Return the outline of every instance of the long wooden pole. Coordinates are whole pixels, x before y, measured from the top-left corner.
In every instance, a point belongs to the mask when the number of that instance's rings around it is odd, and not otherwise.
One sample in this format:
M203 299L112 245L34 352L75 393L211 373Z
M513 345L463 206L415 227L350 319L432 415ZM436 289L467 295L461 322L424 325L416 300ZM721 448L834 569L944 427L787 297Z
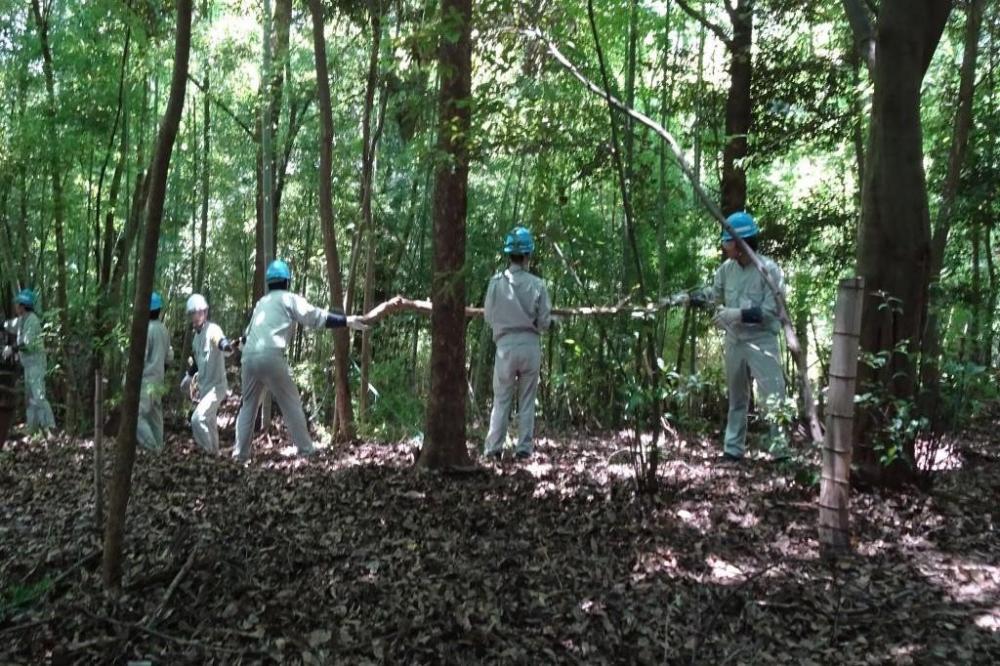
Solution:
M848 552L850 547L849 514L850 470L853 442L854 401L864 295L864 278L859 278L841 280L838 292L830 367L829 402L827 410L827 425L825 441L823 446L821 488L819 503L819 539L823 557L834 557Z
M678 142L662 125L644 114L629 107L590 80L562 54L560 50L538 29L521 31L528 36L543 43L552 57L592 93L604 99L621 111L649 128L665 141L681 170L692 184L697 198L722 227L734 238L741 251L750 259L775 297L779 317L782 323L788 348L795 358L800 378L800 388L805 406L811 436L814 442L823 442L823 428L819 422L808 376L808 365L789 315L783 292L770 277L758 255L750 248L727 221L720 208L698 181L693 169L686 159Z

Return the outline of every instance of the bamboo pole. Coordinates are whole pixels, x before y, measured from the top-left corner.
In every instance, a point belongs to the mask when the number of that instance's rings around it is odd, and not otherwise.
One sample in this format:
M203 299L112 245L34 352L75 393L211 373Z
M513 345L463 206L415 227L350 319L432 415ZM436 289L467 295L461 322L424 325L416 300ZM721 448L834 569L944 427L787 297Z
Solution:
M830 365L826 436L823 447L821 490L819 500L819 539L823 556L831 559L850 551L849 513L850 471L853 443L854 401L864 294L864 278L858 277L840 281L835 316L832 355Z
M99 534L103 528L104 520L104 474L103 451L103 427L104 423L103 396L103 382L102 371L99 366L95 371L94 398L94 450L93 454L94 472L95 506L95 527Z

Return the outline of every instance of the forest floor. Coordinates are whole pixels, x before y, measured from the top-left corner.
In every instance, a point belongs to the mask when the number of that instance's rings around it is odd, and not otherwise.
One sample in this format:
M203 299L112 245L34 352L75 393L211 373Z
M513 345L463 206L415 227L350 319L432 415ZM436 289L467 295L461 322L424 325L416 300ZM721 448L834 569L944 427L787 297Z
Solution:
M953 469L941 473L932 493L857 494L852 509L856 556L832 566L820 560L816 535L816 487L798 485L784 469L760 461L730 468L716 464L717 447L698 438L671 443L662 471L663 489L655 499L636 502L624 468L610 454L624 446L613 437L582 436L543 440L533 461L489 466L480 474L453 476L416 472L408 444L358 443L300 460L278 446L258 441L252 462L246 467L197 454L185 433L171 434L165 454L138 456L129 511L125 593L113 601L101 591L92 501L92 448L84 440L14 441L0 453L0 663L400 663L773 664L1000 664L1000 451L996 447L1000 413L964 434L956 446Z

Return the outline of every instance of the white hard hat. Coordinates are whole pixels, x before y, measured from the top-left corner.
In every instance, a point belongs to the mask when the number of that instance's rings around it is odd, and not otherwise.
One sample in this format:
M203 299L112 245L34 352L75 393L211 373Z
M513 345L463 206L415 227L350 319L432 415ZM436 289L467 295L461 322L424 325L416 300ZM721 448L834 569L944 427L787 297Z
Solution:
M200 294L195 293L188 298L186 304L186 312L189 314L198 311L208 310L208 304L205 298Z

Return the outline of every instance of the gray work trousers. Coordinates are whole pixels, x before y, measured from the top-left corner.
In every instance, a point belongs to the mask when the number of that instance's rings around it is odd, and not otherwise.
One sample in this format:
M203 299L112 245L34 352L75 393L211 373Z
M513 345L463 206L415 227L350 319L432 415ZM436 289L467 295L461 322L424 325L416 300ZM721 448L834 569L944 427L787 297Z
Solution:
M502 450L506 438L508 421L515 393L518 399L518 439L515 451L531 454L533 450L533 439L535 415L535 403L541 363L541 350L538 335L520 336L508 344L503 337L498 343L494 367L493 384L494 400L491 414L489 430L484 447L486 455L492 455Z
M292 379L286 359L281 352L243 356L241 373L243 395L236 426L236 445L232 457L239 461L249 460L253 427L265 391L270 393L279 406L292 439L300 454L309 455L314 449L303 409L299 392Z

